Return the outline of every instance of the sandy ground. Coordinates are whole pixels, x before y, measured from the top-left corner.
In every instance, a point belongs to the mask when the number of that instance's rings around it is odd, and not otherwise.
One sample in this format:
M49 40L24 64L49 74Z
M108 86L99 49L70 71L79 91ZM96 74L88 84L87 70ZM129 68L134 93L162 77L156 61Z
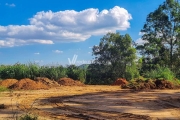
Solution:
M5 120L12 120L16 117L29 112L34 115L38 115L40 120L59 120L63 119L80 120L105 120L109 119L118 120L180 120L180 90L160 90L142 91L140 92L127 90L123 90L118 86L62 86L57 88L53 88L49 90L40 90L16 91L4 92L0 93L0 104L5 104L5 109L0 109L0 119Z

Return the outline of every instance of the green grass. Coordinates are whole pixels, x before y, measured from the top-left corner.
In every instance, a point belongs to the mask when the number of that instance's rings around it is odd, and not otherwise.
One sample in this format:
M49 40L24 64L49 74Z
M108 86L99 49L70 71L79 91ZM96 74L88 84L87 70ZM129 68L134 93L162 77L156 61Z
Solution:
M9 89L3 86L0 86L0 92L8 91Z

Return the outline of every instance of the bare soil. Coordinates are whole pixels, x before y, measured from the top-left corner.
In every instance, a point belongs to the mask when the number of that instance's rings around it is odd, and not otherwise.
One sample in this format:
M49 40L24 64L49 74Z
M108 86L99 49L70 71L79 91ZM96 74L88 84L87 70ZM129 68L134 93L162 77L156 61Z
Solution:
M57 81L59 85L68 86L82 86L85 85L78 80L74 80L70 78L61 78L58 80Z
M0 82L0 86L9 87L18 82L18 80L14 79L6 79L1 81Z
M56 81L48 79L49 78L43 77L39 77L35 78L35 81L40 82L43 84L44 84L50 88L53 87L59 87L60 86Z
M117 86L121 85L119 86L126 85L128 84L127 80L122 78L118 78L112 85L119 85Z
M49 87L45 84L43 82L37 81L37 82L32 80L28 78L24 78L26 79L22 79L17 82L14 84L8 87L11 89L18 90L22 90L20 89L25 90L35 90L44 89L48 89Z
M127 89L122 89L118 86L94 86L62 86L45 90L25 90L2 92L0 94L0 104L4 104L5 108L0 109L0 119L5 120L11 120L15 118L15 116L19 116L23 114L28 112L39 116L38 118L41 120L59 120L63 119L78 120L84 119L89 120L125 120L180 120L180 90L161 90L135 91Z

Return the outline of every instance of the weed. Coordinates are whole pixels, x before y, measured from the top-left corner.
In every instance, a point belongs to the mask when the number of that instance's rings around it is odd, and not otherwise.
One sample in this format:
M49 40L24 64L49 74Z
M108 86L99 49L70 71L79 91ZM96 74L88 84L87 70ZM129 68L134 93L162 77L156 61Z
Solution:
M8 88L4 87L5 86L0 86L0 92L8 91Z
M27 114L20 116L18 120L38 120L38 117L30 114Z

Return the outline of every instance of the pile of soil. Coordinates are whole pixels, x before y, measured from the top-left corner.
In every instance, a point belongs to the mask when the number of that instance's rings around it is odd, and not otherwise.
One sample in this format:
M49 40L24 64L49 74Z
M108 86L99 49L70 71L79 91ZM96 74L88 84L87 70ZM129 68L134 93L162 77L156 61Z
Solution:
M0 83L0 86L9 87L18 82L18 80L14 79L4 79L6 80L2 80Z
M131 82L128 84L123 86L122 88L125 88L137 90L141 90L156 89L173 89L177 88L169 81L167 80L157 80L159 79L155 80L144 80L146 81L142 80L138 79L138 80Z
M157 88L162 89L167 89L165 88L173 89L175 87L170 81L164 80L156 80L155 83Z
M56 81L48 79L49 78L43 77L39 77L35 78L35 81L40 82L44 84L49 87L56 87L60 86Z
M128 84L127 80L122 78L118 78L112 85L120 85L120 86Z
M20 89L25 90L33 90L44 89L48 89L48 86L44 84L41 82L37 82L32 80L28 78L24 78L26 79L22 79L11 86L8 88L16 90L22 90Z
M84 84L77 80L74 80L70 78L61 78L57 81L59 85L70 86L84 86Z
M136 85L131 88L137 90L144 89L142 90L149 89L157 89L156 84L155 85L154 81L150 80L145 80L147 81L137 81L137 85Z

